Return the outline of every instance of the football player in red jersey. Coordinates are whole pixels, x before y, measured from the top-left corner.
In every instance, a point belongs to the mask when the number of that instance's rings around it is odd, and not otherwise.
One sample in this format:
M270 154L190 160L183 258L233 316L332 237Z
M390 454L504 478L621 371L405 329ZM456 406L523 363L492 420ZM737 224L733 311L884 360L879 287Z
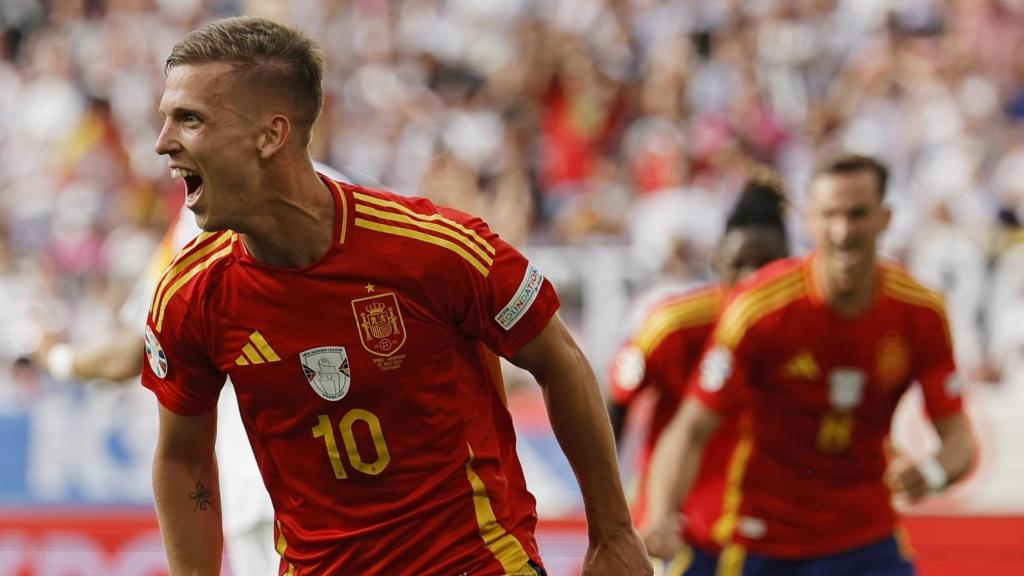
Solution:
M275 510L282 574L543 575L534 535L537 515L515 452L514 433L494 355L499 353L532 373L544 390L554 430L580 480L589 525L590 547L584 562L584 575L650 574L652 570L630 519L618 476L611 432L592 370L556 313L559 302L549 281L525 257L492 233L480 219L432 203L337 182L315 173L308 157L309 132L322 104L322 59L314 42L300 32L261 19L242 17L217 21L188 34L171 52L160 110L165 121L155 147L187 185L186 203L205 232L181 251L160 280L147 320L144 383L160 401L160 431L154 463L154 493L173 573L216 574L221 552L219 488L214 457L215 406L226 375L233 381L240 413Z
M662 299L650 309L614 359L609 380L609 410L616 439L621 442L623 427L630 408L641 393L649 389L656 394L655 404L642 449L640 468L641 491L633 507L634 521L641 522L645 511L643 483L655 443L683 399L687 380L696 367L728 291L738 282L764 265L787 255L787 237L783 212L784 200L779 179L765 170L746 184L736 205L727 219L717 256L720 283L700 287ZM712 526L720 514L726 466L737 437L736 418L727 418L715 434L692 491L679 507L683 515L682 534L690 548L664 563L662 573L714 576L719 546L712 533Z
M770 265L741 285L721 316L690 389L698 401L684 403L662 436L655 453L649 481L649 515L642 532L652 554L668 554L682 545L672 526L673 504L690 489L706 442L718 426L722 412L737 404L749 407L749 416L731 460L721 522L732 540L719 557L719 574L913 575L913 566L900 548L893 496L913 503L965 476L975 458L974 443L962 408L960 379L956 375L943 301L896 266L876 260L876 243L891 217L883 201L888 170L869 156L845 155L824 163L813 178L806 220L817 248L811 255ZM901 396L915 380L921 385L927 410L942 442L935 456L920 462L887 458L885 447L893 412Z

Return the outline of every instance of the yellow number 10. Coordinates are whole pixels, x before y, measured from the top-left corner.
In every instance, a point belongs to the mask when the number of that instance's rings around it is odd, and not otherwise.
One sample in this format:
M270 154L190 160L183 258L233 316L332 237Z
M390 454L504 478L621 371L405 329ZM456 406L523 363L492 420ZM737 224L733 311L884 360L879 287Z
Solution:
M377 475L387 467L390 461L390 454L377 416L370 412L362 409L352 409L344 415L338 425L350 466L360 472L370 475ZM335 477L339 479L348 478L342 461L335 434L329 416L319 415L317 425L312 428L313 436L317 438L324 438L328 455ZM364 461L355 441L353 426L356 421L365 422L368 426L376 453L376 458L371 462Z

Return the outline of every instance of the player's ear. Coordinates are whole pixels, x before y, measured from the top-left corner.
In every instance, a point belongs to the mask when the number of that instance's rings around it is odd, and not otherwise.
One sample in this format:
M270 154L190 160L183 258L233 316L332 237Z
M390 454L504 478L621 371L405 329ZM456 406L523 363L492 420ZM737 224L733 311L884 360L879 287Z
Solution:
M286 116L280 114L276 114L269 117L262 126L262 130L257 140L257 145L261 158L265 160L270 158L280 151L285 145L288 139L290 132L290 122Z

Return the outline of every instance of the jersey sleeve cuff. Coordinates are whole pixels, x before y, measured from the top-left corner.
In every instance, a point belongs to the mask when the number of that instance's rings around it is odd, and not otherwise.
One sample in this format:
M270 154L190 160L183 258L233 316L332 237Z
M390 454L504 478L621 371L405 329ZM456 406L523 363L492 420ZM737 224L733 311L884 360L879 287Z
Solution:
M521 348L536 337L548 324L560 306L558 296L549 281L545 279L539 296L526 317L515 325L501 344L501 349L496 351L502 356L508 358L514 355Z

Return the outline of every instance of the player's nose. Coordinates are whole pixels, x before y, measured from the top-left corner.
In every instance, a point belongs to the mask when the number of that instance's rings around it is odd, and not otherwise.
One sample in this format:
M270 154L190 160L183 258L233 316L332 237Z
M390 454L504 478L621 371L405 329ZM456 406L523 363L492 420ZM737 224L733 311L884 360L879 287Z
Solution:
M180 150L181 146L173 132L173 127L170 120L166 120L154 144L154 150L159 155L167 155L172 154Z

